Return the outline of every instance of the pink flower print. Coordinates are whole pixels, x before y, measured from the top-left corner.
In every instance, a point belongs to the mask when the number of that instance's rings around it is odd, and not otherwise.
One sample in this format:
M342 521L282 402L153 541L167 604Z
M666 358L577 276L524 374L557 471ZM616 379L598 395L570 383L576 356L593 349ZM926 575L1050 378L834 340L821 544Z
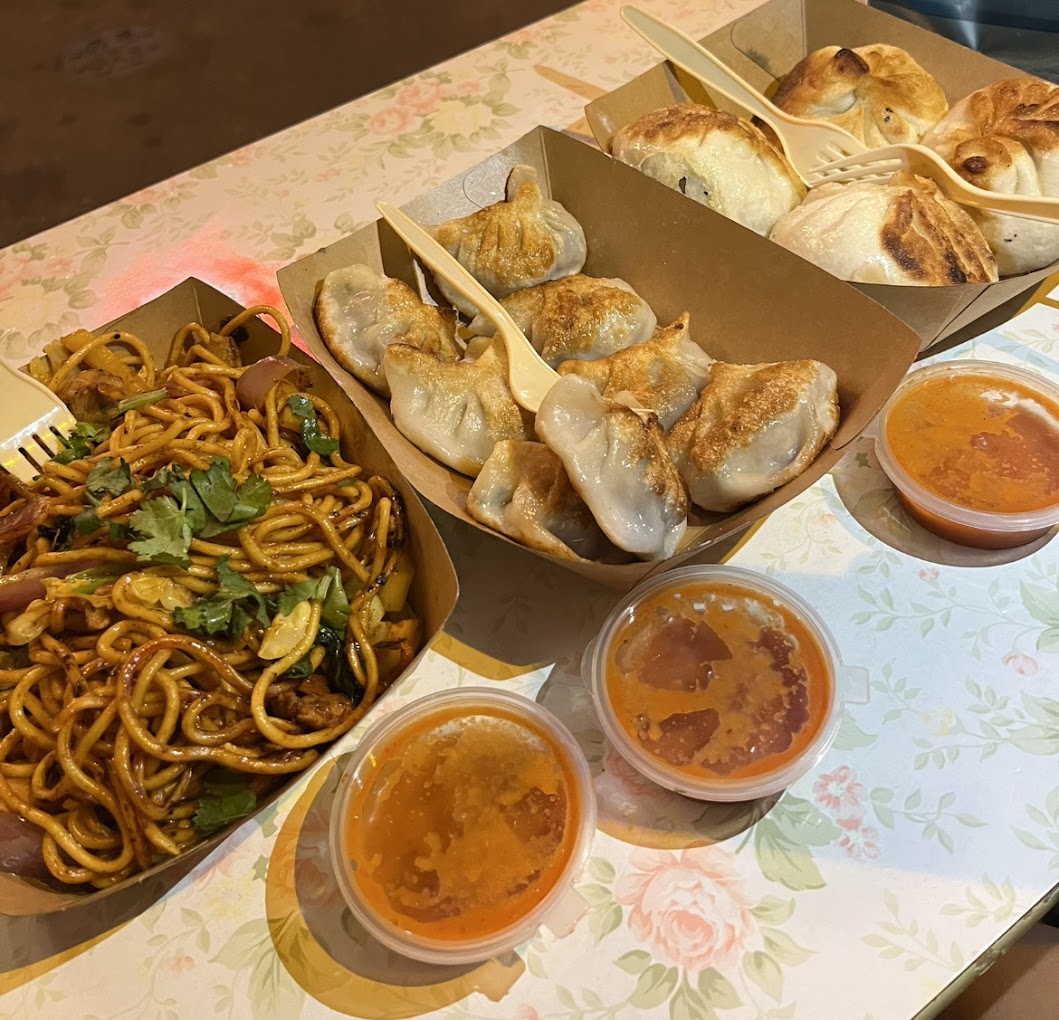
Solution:
M441 84L435 79L422 78L413 81L399 89L395 96L395 102L421 116L431 112L442 96Z
M838 818L837 825L845 831L839 841L839 845L844 849L850 858L878 858L880 851L878 843L879 833L875 828L864 825L862 818Z
M1036 660L1029 656L1018 653L1011 653L1002 659L1003 664L1015 670L1019 675L1026 676L1033 676L1038 672L1039 666Z
M157 187L148 187L134 193L123 200L123 204L137 208L142 207L156 203L163 196Z
M526 1004L521 1004L515 1012L514 1016L515 1020L540 1020L540 1016L537 1010L533 1006Z
M634 802L643 798L658 797L661 793L660 788L632 767L614 748L609 742L605 742L603 752L603 773L612 780L606 785L611 786L625 794L626 799Z
M405 132L412 123L412 115L409 110L402 107L391 106L380 111L371 117L367 123L369 130L378 135L389 136L394 136Z
M629 857L632 869L620 878L615 888L615 901L630 908L629 923L634 935L647 943L668 962L689 971L700 971L709 967L723 967L739 954L754 927L749 907L727 855L714 847L706 849L684 850L676 856L664 851L637 850Z
M166 958L160 962L160 967L174 975L179 975L184 972L193 969L195 965L194 959L188 955L182 955L178 956L174 955Z
M832 772L820 776L815 783L813 789L814 798L819 805L836 816L843 816L859 812L862 798L865 792L864 786L857 781L855 773L847 766L840 766Z
M924 581L930 584L936 583L939 577L939 571L934 568L921 568L918 572L918 576Z
M821 541L826 539L836 520L835 516L829 512L818 510L808 514L805 519L805 525L807 533L813 540Z

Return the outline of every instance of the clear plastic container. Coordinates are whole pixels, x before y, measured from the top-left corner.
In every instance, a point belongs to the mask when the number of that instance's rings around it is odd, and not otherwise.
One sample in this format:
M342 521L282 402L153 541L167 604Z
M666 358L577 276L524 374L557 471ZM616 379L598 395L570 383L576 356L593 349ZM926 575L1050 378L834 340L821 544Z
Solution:
M587 859L595 828L596 808L589 767L573 735L553 714L527 698L486 687L466 687L420 698L377 723L363 736L340 780L331 821L330 850L339 886L356 919L376 940L404 956L434 964L477 963L518 947L544 925L559 936L569 932L586 909L585 901L572 887ZM550 810L563 816L561 829Z
M985 361L958 361L930 366L910 373L883 406L874 429L877 456L903 507L921 526L947 540L968 546L986 549L1014 548L1037 540L1059 523L1059 489L1050 505L1029 507L1012 502L1010 513L978 508L929 488L902 463L902 432L895 427L895 409L927 385L952 384L946 415L949 421L967 418L966 446L987 441L996 424L995 414L1010 411L1019 402L1037 405L1030 414L1038 419L1036 429L1050 418L1050 449L1059 448L1059 388L1037 373L1000 363ZM1055 456L1042 451L1053 463ZM969 385L980 380L980 388ZM981 395L971 397L976 388Z
M582 658L582 676L591 693L606 737L631 766L655 783L691 798L708 801L744 801L780 792L816 765L832 743L839 724L843 702L867 701L867 673L842 666L833 637L817 613L797 594L766 576L744 569L719 565L702 565L670 570L638 586L614 609ZM741 620L765 621L769 629L777 629L775 621L790 617L814 647L799 649L804 661L814 660L821 675L814 680L807 670L806 697L815 702L816 723L791 734L791 745L802 744L787 756L762 754L752 775L731 776L698 764L681 767L633 736L619 718L617 690L608 685L612 647L619 654L618 638L633 642L649 631L647 621L638 632L633 629L639 611L645 622L659 605L678 596L685 611L688 599L705 588L739 597L739 589L754 596L754 610L747 610ZM742 733L741 726L748 727L744 742L757 742L768 737L743 715L728 708L718 714L716 731L723 736ZM701 694L686 687L680 689L683 703L696 702L704 712L714 699L708 685ZM645 688L655 688L659 678L641 683L645 712L655 695ZM707 684L719 682L722 697L734 696L733 681L710 679ZM700 603L690 603L696 622L703 625L709 615ZM682 720L697 713L689 711L678 716ZM667 633L663 648L673 647ZM723 612L741 612L721 605ZM647 734L657 732L653 723Z

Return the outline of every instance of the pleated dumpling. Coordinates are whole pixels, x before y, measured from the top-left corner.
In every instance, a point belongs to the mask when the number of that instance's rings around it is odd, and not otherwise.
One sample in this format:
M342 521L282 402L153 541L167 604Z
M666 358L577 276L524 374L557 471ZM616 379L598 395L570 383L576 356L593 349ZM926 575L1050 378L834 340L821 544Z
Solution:
M665 440L696 504L706 510L728 512L783 485L806 469L838 428L839 416L836 373L829 367L812 359L755 365L713 364L708 383L697 401L674 426Z
M530 548L565 558L599 559L613 549L588 507L571 483L559 457L543 443L513 440L504 440L497 443L471 488L467 501L468 512L477 520Z
M662 428L654 415L646 421L622 403L603 397L590 381L571 375L558 379L541 403L536 419L536 430L541 439L559 456L571 482L591 510L604 533L617 547L646 560L658 560L672 555L686 531L689 502L685 485L665 446Z
M585 235L580 225L561 204L544 196L532 167L519 165L512 170L507 182L506 199L464 217L448 221L430 229L434 237L495 297L502 298L516 291L578 272L582 269L587 253ZM477 308L438 278L438 284L445 297L459 310L471 318L477 313Z
M657 321L651 308L628 283L619 279L596 279L579 273L516 292L503 299L501 303L546 362L554 368L567 359L588 360L604 357L624 348L647 341L655 332ZM493 336L496 327L486 316L478 314L468 328L473 335Z
M713 360L689 337L689 317L686 312L675 323L659 331L648 341L623 349L607 357L592 361L567 360L557 368L560 375L577 375L592 382L605 397L613 398L622 393L629 393L640 406L652 408L657 414L664 430L668 430L696 399L708 379Z
M498 441L506 439L529 439L533 437L532 416L513 400L507 380L506 356L501 341L496 341L474 361L443 362L409 345L392 344L384 351L384 370L391 389L390 411L397 428L420 449L462 474L476 477Z
M384 396L389 396L389 388L382 369L383 352L391 343L401 343L416 347L441 361L456 362L463 354L455 337L456 319L450 310L443 311L425 302L403 281L387 277L365 265L356 264L331 271L321 282L314 304L314 317L322 339L337 361L363 383Z

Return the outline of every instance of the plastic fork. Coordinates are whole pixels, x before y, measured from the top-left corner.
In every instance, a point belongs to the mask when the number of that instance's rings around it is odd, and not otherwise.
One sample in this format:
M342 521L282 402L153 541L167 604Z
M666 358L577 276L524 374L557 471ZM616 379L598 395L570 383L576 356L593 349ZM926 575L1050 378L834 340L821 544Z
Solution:
M24 482L30 482L62 447L62 442L76 427L76 419L62 401L41 382L19 371L5 359L0 359L0 382L8 395L0 405L0 460L0 466Z
M795 117L782 111L705 48L665 22L633 6L625 5L620 10L622 19L672 63L702 82L706 87L760 118L773 130L792 166L808 184L808 173L823 163L864 152L867 147L852 134L828 122Z
M424 229L390 203L380 202L375 206L382 217L413 253L419 257L429 268L475 306L493 322L506 347L509 386L516 401L525 409L536 414L544 397L559 378L558 374L545 362L501 304L442 246ZM645 418L654 412L629 402L630 408Z
M507 354L509 384L515 400L528 411L536 414L542 400L559 376L540 356L501 304L443 247L420 226L390 203L380 202L376 206L379 213L412 252L416 255L435 273L492 320L504 342Z
M812 187L823 183L858 181L882 182L901 169L934 180L943 194L959 204L1044 222L1059 223L1059 199L1036 196L1002 194L979 188L967 182L934 150L918 144L897 144L868 151L818 166L811 170L807 182Z

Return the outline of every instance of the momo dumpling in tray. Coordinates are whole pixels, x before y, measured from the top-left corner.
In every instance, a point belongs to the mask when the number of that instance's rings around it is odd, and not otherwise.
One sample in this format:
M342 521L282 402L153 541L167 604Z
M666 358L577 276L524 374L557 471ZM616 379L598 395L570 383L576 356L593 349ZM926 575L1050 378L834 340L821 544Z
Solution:
M839 412L836 375L830 367L812 359L753 365L740 365L717 362L711 368L710 379L696 402L674 425L665 442L689 489L693 503L709 511L728 512L781 486L805 470L838 428Z
M576 375L589 380L605 397L614 398L620 393L628 393L642 406L651 408L656 412L664 430L668 430L695 400L708 379L713 360L689 337L689 317L686 312L675 323L659 331L649 340L593 361L566 361L557 368L560 375Z
M415 347L442 361L455 362L463 355L455 336L456 321L452 312L426 303L403 281L387 277L365 265L355 264L331 271L321 283L314 302L314 317L321 337L336 360L359 380L383 396L389 396L389 387L382 370L383 353L391 343L401 343Z
M507 381L506 360L502 344L497 340L474 361L443 362L411 346L396 343L387 348L384 357L384 370L391 389L390 412L398 429L419 448L456 471L469 476L477 475L498 441L506 439L529 439L533 437L532 416L514 401Z
M579 273L519 291L503 299L501 303L546 362L553 368L568 359L588 360L604 357L624 348L647 341L655 332L657 320L649 305L625 281L618 279L596 279ZM480 314L470 323L469 330L474 335L493 335L496 327L485 315Z
M574 487L585 501L605 534L617 547L645 560L663 559L674 553L687 528L688 495L680 474L667 451L661 426L653 415L647 422L625 405L602 396L590 382L572 374L558 379L541 403L536 419L537 434L560 458Z
M571 483L558 455L540 442L503 440L497 443L468 493L467 508L470 515L480 522L535 550L566 558L599 559L615 550L595 520L591 511Z
M507 182L506 199L471 214L430 228L432 234L494 297L503 298L516 291L575 273L582 269L587 253L585 235L580 225L560 203L545 197L538 183L536 171L532 167L519 165L512 170ZM447 299L460 311L469 316L477 315L477 307L438 278L438 286Z

